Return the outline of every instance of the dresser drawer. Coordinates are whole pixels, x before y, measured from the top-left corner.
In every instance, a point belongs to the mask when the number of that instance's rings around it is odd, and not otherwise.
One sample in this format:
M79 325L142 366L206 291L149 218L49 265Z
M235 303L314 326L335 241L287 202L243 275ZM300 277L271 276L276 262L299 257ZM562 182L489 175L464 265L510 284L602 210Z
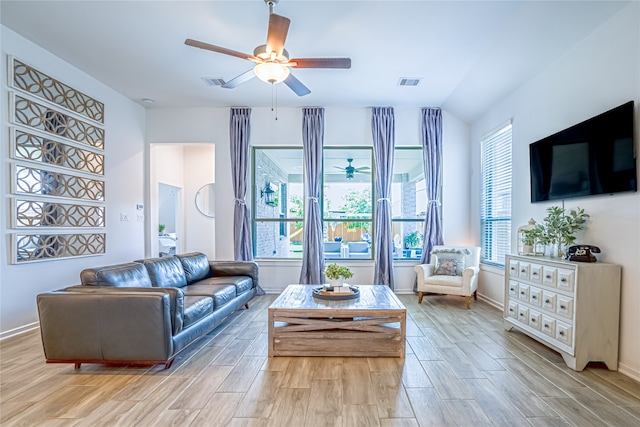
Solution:
M509 300L508 309L508 316L514 319L517 319L518 317L518 305L516 302L510 301Z
M530 263L524 262L519 262L518 273L518 275L520 279L529 280L530 274Z
M573 292L574 288L575 278L575 274L574 270L562 269L558 269L557 276L557 288L569 292Z
M529 292L529 302L533 305L540 307L542 306L543 291L539 288L531 286Z
M554 292L543 290L542 297L542 307L552 313L556 313L557 294Z
M519 263L518 261L514 260L510 260L509 263L509 272L511 277L517 277L519 273L518 267Z
M542 324L542 314L539 312L535 310L529 310L529 323L528 321L529 326L533 327L534 329L541 330Z
M519 283L518 288L518 298L523 301L528 302L529 302L529 298L530 286L522 283Z
M556 319L552 317L543 314L542 316L541 325L541 331L547 335L551 337L555 337L556 329Z
M509 282L508 293L510 298L517 298L518 296L518 282L511 280Z
M530 265L530 281L534 282L535 283L540 283L542 282L543 274L543 268L541 265L532 263Z
M571 320L573 317L573 313L574 299L563 295L557 295L557 308L556 310L557 314Z
M548 266L543 266L543 276L542 280L543 284L547 285L548 286L556 287L557 272L557 268Z
M522 323L527 324L529 323L529 310L526 306L518 305L518 318L517 316L518 321Z
M572 346L573 330L572 326L563 322L557 321L556 324L556 331L555 338L559 341L566 345Z

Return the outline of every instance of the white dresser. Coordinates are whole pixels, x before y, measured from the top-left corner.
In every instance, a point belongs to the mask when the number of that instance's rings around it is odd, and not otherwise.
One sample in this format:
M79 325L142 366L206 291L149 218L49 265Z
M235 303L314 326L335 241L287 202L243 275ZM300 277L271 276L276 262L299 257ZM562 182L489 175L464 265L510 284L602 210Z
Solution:
M546 257L506 255L504 319L506 331L516 327L531 337L560 352L566 364L573 370L580 371L591 361L604 362L609 370L617 370L618 357L620 289L621 269L619 265L598 262L594 263L581 263Z

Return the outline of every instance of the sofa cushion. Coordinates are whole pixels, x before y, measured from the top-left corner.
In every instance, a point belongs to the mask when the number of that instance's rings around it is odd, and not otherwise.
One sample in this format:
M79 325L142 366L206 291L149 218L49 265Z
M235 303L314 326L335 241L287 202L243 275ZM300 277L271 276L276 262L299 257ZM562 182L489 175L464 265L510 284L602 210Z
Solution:
M183 322L185 328L195 323L213 313L213 298L206 296L185 296L184 301L184 317Z
M152 283L145 267L138 263L127 263L115 265L85 269L80 274L81 283L84 285L121 287L151 287Z
M150 258L137 261L143 264L147 271L153 287L183 287L187 285L187 283L184 270L180 261L176 256L169 256L171 257Z
M200 281L196 284L221 285L234 285L236 288L236 295L239 295L253 288L253 281L251 277L245 276L224 276L222 277L211 277Z
M185 296L207 296L213 298L214 310L215 310L233 300L236 296L236 286L222 284L218 285L210 284L203 284L199 281L198 283L187 286L183 289Z
M206 254L196 252L191 253L176 255L176 256L180 261L183 267L186 276L187 284L191 284L207 277L210 275L210 265Z

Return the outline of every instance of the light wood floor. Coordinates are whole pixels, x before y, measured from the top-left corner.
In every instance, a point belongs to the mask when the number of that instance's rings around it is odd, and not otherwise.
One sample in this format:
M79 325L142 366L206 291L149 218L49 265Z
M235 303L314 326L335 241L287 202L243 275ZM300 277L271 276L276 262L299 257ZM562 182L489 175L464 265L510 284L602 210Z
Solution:
M98 365L84 365L77 371L70 365L45 364L37 331L2 341L1 348L0 425L5 426L318 426L563 426L640 426L640 384L620 374L592 364L584 372L576 373L567 368L559 355L521 334L502 330L501 312L478 300L467 311L460 297L429 296L418 306L416 296L402 294L400 298L407 308L407 355L405 359L345 358L267 358L267 308L276 296L268 295L252 300L250 309L237 312L230 321L209 335L176 360L169 371L157 367L109 367Z

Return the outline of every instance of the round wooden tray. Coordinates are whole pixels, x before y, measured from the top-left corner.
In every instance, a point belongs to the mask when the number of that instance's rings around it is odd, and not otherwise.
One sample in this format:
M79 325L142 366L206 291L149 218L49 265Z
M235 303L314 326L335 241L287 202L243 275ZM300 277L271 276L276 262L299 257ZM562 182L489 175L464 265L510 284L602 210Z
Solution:
M350 284L349 288L353 291L353 294L341 295L330 295L322 294L321 291L324 287L313 288L313 297L319 299L336 301L339 300L348 300L355 299L359 298L360 294L359 288Z

